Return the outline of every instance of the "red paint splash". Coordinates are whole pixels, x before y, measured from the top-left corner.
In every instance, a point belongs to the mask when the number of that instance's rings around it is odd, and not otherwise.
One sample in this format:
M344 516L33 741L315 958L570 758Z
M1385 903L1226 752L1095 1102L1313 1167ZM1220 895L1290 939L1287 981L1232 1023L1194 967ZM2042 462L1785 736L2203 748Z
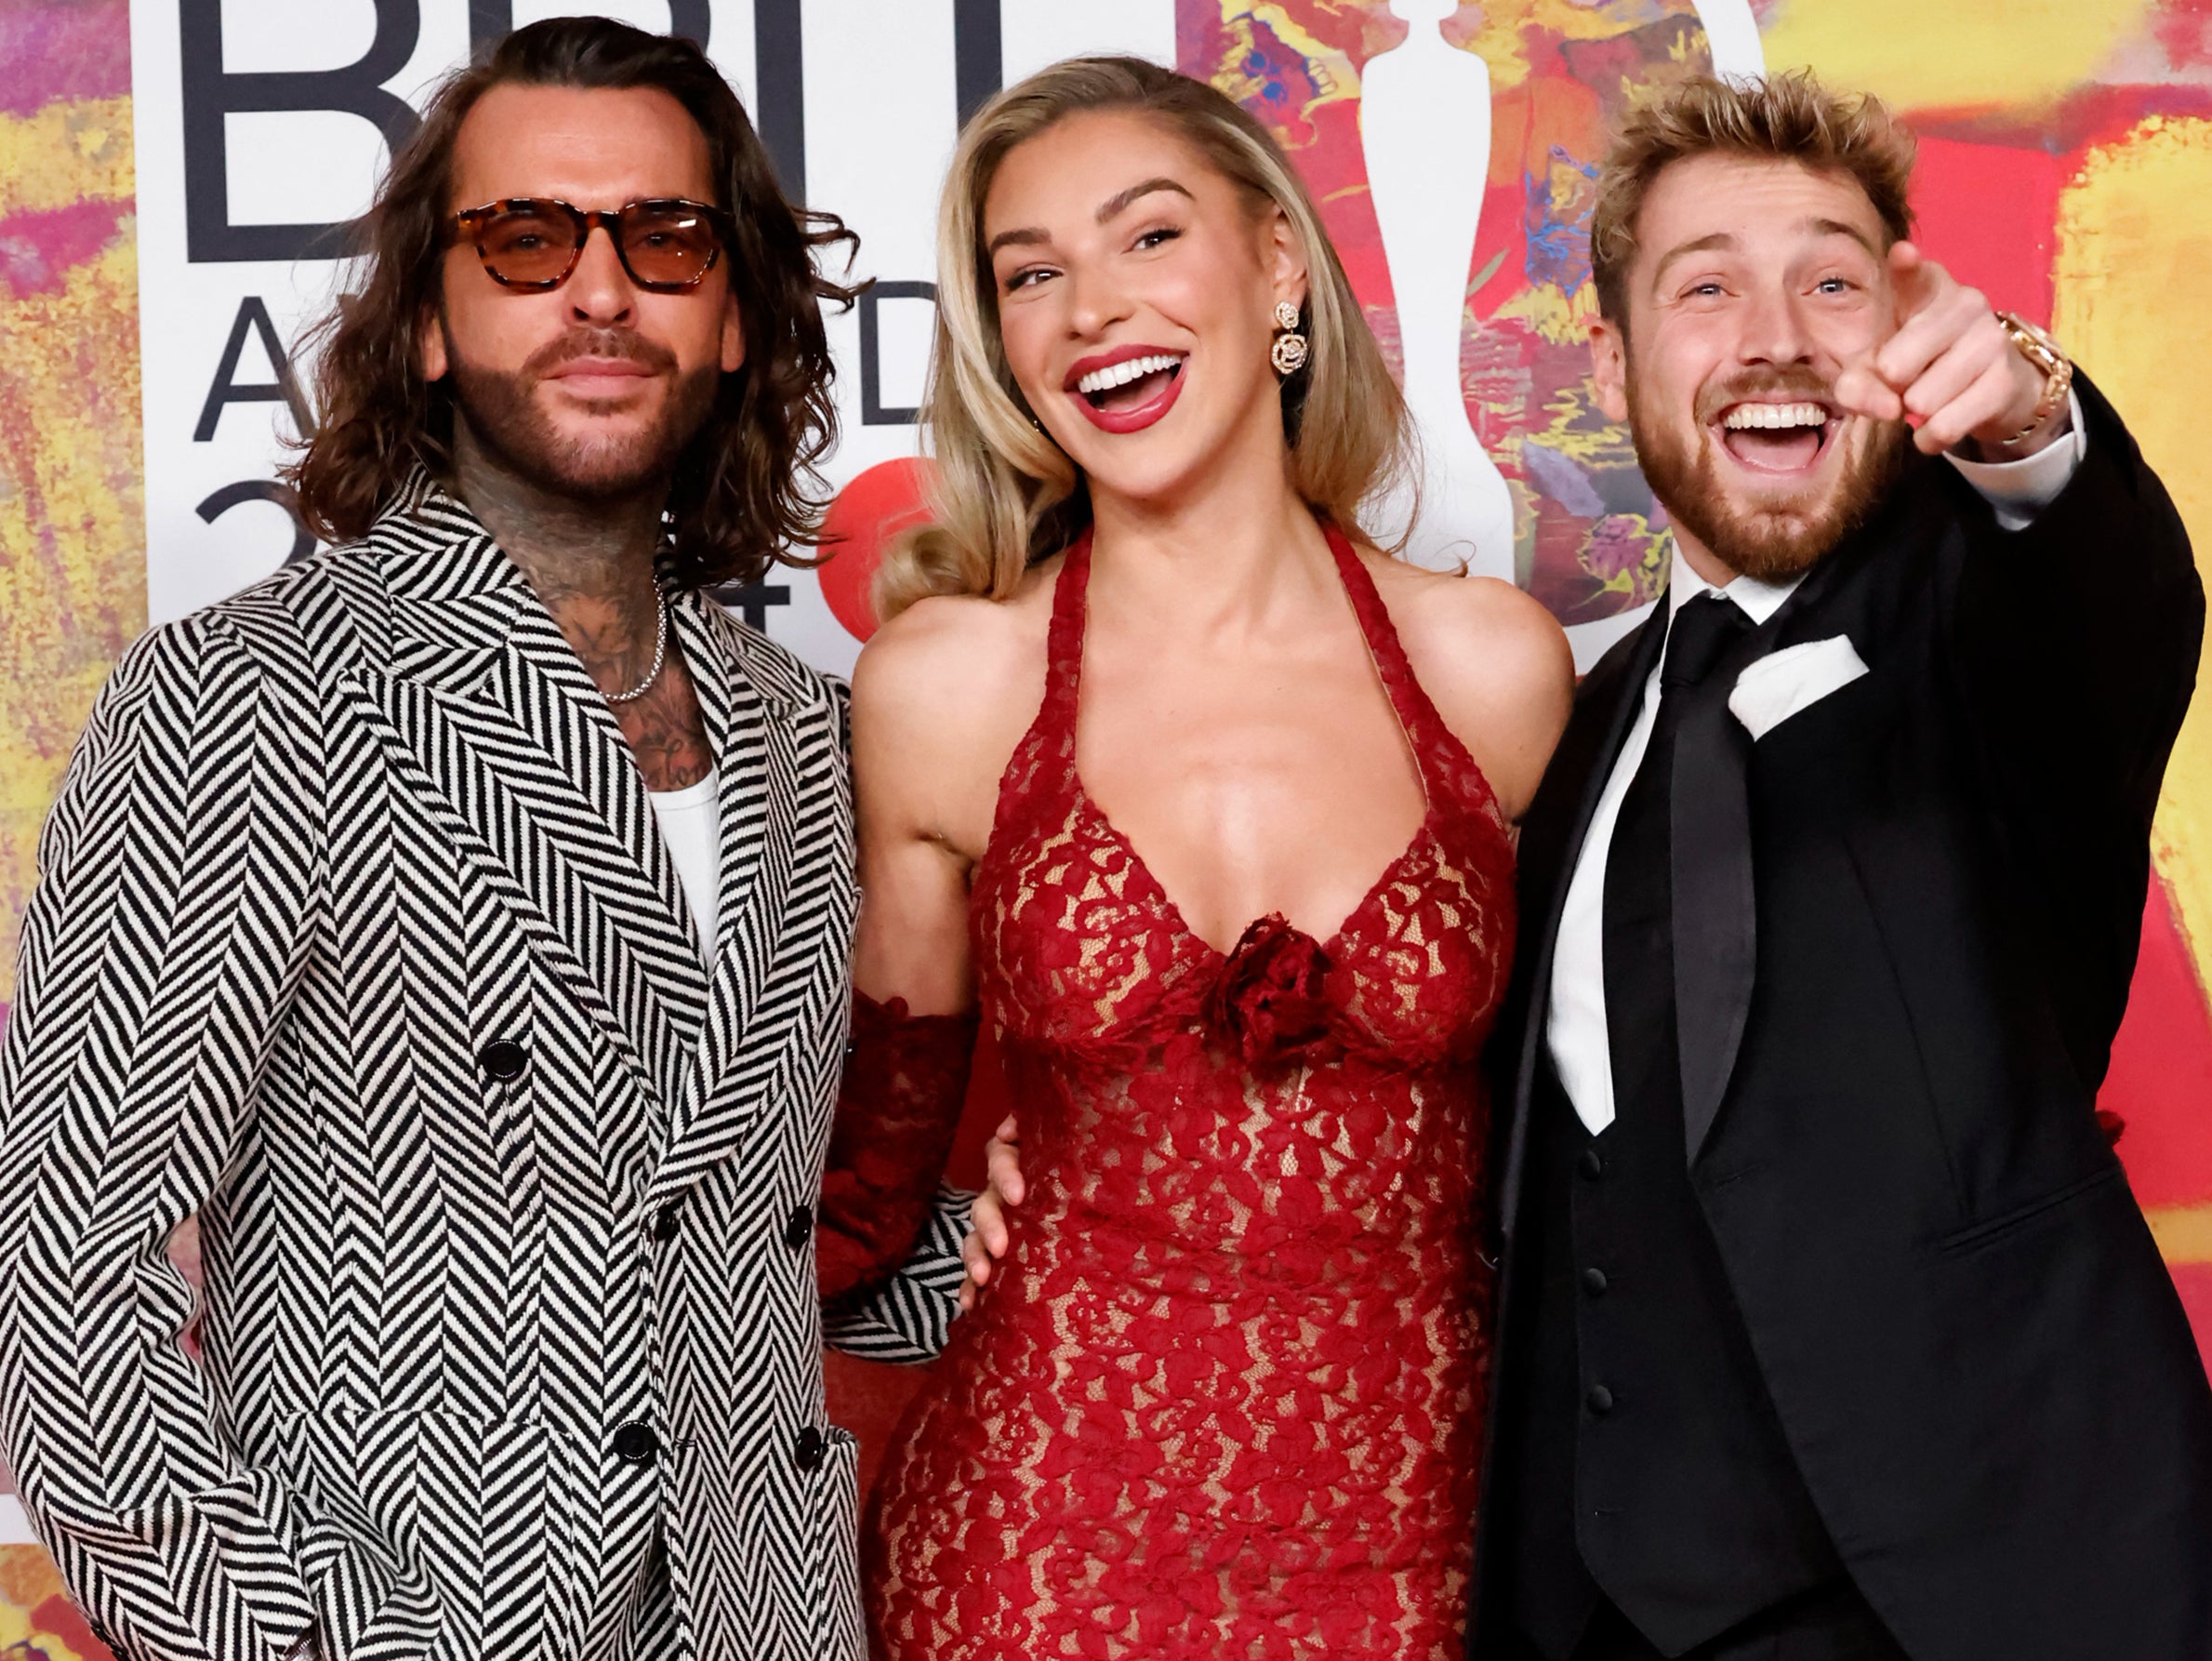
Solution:
M2116 1039L2099 1105L2126 1120L2126 1134L2118 1146L2138 1199L2146 1207L2212 1203L2212 1136L2206 1135L2205 1104L2212 1101L2212 1017L2191 952L2163 884L2153 881L2147 904L2138 965L2126 1015Z
M59 291L71 270L95 257L115 238L121 220L132 210L127 203L95 199L47 209L24 210L0 219L0 284L18 294Z
M2212 65L2212 0L2167 0L2152 20L2152 30L2170 64L2177 69Z

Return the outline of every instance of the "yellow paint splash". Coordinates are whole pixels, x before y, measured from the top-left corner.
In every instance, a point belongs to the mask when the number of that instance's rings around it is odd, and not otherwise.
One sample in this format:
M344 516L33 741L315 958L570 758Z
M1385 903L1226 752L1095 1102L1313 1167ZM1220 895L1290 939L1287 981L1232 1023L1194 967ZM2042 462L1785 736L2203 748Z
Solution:
M2029 108L2051 102L2095 78L2109 53L2139 33L2150 0L1944 0L1937 6L1915 0L1786 0L1762 28L1766 60L1770 70L1810 64L1831 86L1873 91L1901 109Z
M2055 267L2055 331L2119 410L2181 511L2208 585L2212 585L2212 472L2205 464L2201 390L2212 380L2212 224L2200 206L2212 199L2212 120L2153 117L2118 142L2093 151L2060 199ZM2174 893L2203 984L2212 987L2212 658L2199 675L2199 691L2166 775L2154 840L2158 865Z
M144 513L135 235L127 213L116 238L97 255L67 270L58 288L20 294L0 284L0 1003L12 1003L19 923L35 879L35 839L93 698L119 653L145 628ZM134 187L129 103L126 100L57 105L21 121L0 122L0 184L17 207L60 206L77 199L131 202Z
M125 99L51 103L24 117L0 116L0 218L22 210L50 209L86 200L129 199L135 187L130 100Z
M1675 18L1695 22L1695 7L1690 0L1662 0L1657 4L1623 4L1612 0L1493 0L1477 7L1464 7L1446 31L1456 43L1484 59L1491 70L1494 91L1519 87L1531 73L1530 39L1578 42L1613 39L1636 28ZM1477 20L1472 28L1464 27L1459 20L1472 15Z

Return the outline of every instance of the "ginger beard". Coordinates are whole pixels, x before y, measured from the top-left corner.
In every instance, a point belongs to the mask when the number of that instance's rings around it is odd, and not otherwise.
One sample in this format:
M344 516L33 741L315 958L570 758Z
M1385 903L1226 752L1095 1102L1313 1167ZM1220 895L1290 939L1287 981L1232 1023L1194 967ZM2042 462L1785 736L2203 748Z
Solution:
M457 412L486 452L513 473L549 494L584 501L618 499L666 487L686 450L711 416L722 371L712 362L684 375L666 349L624 331L583 330L562 338L535 352L518 371L481 368L467 362L449 330L444 339ZM578 357L627 359L669 380L656 416L646 423L614 422L629 400L586 401L577 405L592 428L580 435L554 419L540 396L540 384L557 367Z
M1705 388L1697 398L1694 451L1675 428L1646 406L1632 371L1625 380L1632 440L1646 480L1671 517L1730 571L1764 582L1783 582L1803 575L1866 521L1893 484L1909 449L1909 430L1900 422L1878 422L1838 415L1830 384L1809 370L1782 367L1742 376ZM1827 482L1789 497L1749 499L1731 492L1721 474L1712 430L1730 405L1761 397L1793 398L1827 406L1830 425L1842 428L1821 441L1843 446L1840 470Z

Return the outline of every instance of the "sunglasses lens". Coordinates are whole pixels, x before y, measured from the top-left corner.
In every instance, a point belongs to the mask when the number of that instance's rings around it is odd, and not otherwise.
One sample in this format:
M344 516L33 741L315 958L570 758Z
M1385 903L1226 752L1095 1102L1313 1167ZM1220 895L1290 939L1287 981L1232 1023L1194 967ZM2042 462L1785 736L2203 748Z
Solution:
M502 280L515 284L537 284L557 281L564 274L574 255L576 237L574 223L554 209L524 208L500 213L483 224L477 241L485 262Z
M630 270L639 280L647 284L689 285L702 275L711 263L719 245L717 234L707 218L695 209L675 206L637 206L626 212L623 220L623 251Z

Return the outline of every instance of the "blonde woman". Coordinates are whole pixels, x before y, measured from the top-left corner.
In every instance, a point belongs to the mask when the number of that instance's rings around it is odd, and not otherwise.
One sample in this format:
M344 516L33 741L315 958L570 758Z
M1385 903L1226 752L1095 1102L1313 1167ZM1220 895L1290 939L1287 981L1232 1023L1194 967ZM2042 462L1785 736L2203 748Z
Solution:
M1420 573L1378 552L1359 530L1359 504L1407 461L1404 407L1305 190L1268 135L1212 87L1134 60L1066 61L1000 95L965 130L941 213L940 334L928 416L942 486L936 524L885 566L878 592L886 625L861 658L853 691L864 898L856 969L868 1050L978 1008L1000 1040L1020 1119L1027 1190L1009 1252L907 1417L886 1468L865 1548L873 1640L881 1657L1430 1657L1460 1653L1477 1475L1489 1288L1478 1251L1486 1108L1475 1058L1505 982L1515 926L1509 824L1532 793L1570 708L1570 659L1549 616L1508 585ZM869 1140L849 1089L845 1145Z

